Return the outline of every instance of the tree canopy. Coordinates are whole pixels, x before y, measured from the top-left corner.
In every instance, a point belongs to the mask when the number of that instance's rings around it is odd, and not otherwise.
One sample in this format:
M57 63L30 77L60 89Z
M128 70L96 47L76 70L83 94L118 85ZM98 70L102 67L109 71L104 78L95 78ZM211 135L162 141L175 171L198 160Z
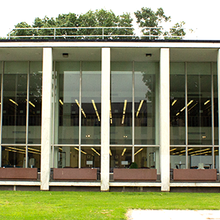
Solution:
M21 22L15 25L15 28L36 28L34 29L15 29L9 36L30 36L30 38L34 38L42 36L53 36L55 31L51 28L58 27L62 27L62 29L57 29L56 32L56 37L57 35L69 37L72 36L78 36L78 38L84 38L85 36L89 36L94 38L98 38L97 35L103 35L103 29L98 29L95 27L110 27L104 29L104 35L108 35L106 37L112 39L119 38L114 35L130 35L130 39L135 37L134 31L133 20L131 17L130 13L124 13L121 15L117 15L112 11L101 9L100 10L92 11L91 10L83 14L78 15L74 13L64 14L60 14L55 18L50 18L46 16L42 19L38 17L35 19L32 25L28 24L25 22ZM136 20L137 25L143 30L141 30L145 38L160 38L161 36L165 36L165 38L172 38L178 36L180 40L186 34L183 27L186 24L182 21L177 23L168 31L164 31L161 26L163 22L167 22L171 21L171 16L166 16L163 9L159 7L156 12L149 8L144 7L134 13ZM68 27L73 27L73 29L69 29ZM86 29L82 27L91 27ZM118 28L120 27L125 27L122 29ZM39 28L45 28L43 29L37 29Z

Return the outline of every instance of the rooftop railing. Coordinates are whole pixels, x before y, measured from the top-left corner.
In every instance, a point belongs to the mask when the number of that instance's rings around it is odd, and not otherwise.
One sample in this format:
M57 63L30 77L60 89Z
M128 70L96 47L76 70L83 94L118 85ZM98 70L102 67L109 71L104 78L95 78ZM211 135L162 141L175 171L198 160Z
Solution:
M16 38L25 39L68 39L66 38L73 39L182 39L185 37L183 36L163 35L162 33L163 27L149 27L139 28L138 31L140 33L134 33L135 29L132 27L53 27L41 28L38 27L34 28L15 28L11 30L6 39L18 39Z

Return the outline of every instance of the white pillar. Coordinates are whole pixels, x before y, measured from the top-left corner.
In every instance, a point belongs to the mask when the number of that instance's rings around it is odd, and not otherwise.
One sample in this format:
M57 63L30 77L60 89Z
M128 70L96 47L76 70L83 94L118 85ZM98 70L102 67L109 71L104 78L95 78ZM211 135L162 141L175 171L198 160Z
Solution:
M170 189L170 90L169 83L170 85L169 68L170 64L169 55L169 49L167 48L161 48L160 55L160 145L161 175L161 191L169 191Z
M102 48L102 63L101 92L101 143L101 191L109 191L109 153L110 133L110 118L109 120L110 114L110 48Z
M43 60L42 91L42 117L41 138L41 190L49 190L50 169L50 165L51 143L51 105L52 83L52 48L43 48Z
M218 50L217 65L217 71L218 87L218 140L219 150L220 148L220 49ZM219 151L219 170L220 168L220 149Z

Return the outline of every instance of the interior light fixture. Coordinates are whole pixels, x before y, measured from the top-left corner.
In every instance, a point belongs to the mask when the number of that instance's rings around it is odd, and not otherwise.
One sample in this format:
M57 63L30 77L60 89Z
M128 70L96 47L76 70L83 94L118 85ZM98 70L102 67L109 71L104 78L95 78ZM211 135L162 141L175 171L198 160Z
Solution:
M62 106L63 104L63 102L60 98L59 101Z
M174 148L170 150L170 152L174 151L178 148Z
M140 110L143 104L144 100L141 100L141 101L138 108L136 115L136 117L138 117Z
M111 157L112 155L112 153L110 149L109 148L109 153Z
M174 104L178 101L176 99L172 102L172 106L174 106Z
M29 104L33 106L34 107L36 106L30 101L29 100ZM26 100L27 102L27 99Z
M94 148L91 148L99 157L100 155L99 151L98 153Z
M188 111L190 111L199 103L197 103L191 107Z
M146 57L151 57L153 55L150 53L146 53Z
M62 53L62 55L64 58L68 58L69 54L67 53Z
M181 113L179 112L175 115L177 116Z
M87 153L81 150L82 153L86 155ZM79 149L75 147L74 149L78 151L79 151Z
M75 99L75 101L78 106L81 110L81 111L85 118L86 118L86 115L83 109L83 107L82 109L77 99Z
M124 148L122 153L121 156L125 156L124 155L126 151L126 148Z
M135 152L134 156L135 156L144 149L142 148L140 149L136 152Z
M10 99L9 100L9 101L18 106L18 102L17 104L14 100Z
M127 100L124 100L123 114L122 120L122 124L124 124L125 114L126 112Z
M211 100L207 100L204 104L205 105L207 105L210 101Z
M110 122L112 125L112 116L111 103L111 99L110 101Z
M191 104L194 100L191 100L187 105L187 107ZM180 112L184 111L186 107L184 106L180 111Z
M95 111L98 119L98 121L100 121L100 117L98 111L96 107L95 102L94 100L91 100Z

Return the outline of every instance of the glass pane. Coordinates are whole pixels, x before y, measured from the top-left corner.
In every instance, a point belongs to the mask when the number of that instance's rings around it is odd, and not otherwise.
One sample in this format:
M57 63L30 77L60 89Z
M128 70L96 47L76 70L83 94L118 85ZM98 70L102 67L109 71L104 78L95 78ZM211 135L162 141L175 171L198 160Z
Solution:
M42 63L40 62L30 62L30 66L29 87L29 128L28 139L28 143L40 144L41 142L41 107L42 101Z
M84 168L100 168L101 164L101 148L96 146L92 147L81 147L81 167Z
M79 154L79 148L77 147L72 147L67 146L63 147L54 147L54 168L63 168L67 167L78 168Z
M28 147L28 167L31 168L38 168L38 171L40 171L41 163L41 147L39 146L30 146L32 147Z
M188 72L187 70L188 75L187 80L188 78L188 105L187 103L188 109L188 143L193 145L194 144L198 145L201 144L203 145L208 144L212 145L212 132L211 99L211 84L210 63L190 63L186 66L188 67ZM183 110L185 112L185 106Z
M25 146L21 147L13 146L8 146L6 147L2 147L2 167L25 167L25 160L26 150Z
M210 147L195 147L193 148L189 148L188 151L189 164L191 169L213 169L213 165L212 148Z
M26 117L27 95L27 62L5 62L5 72L3 84L3 116L2 139L2 143L26 143Z
M82 100L81 98L82 106L81 112L82 124L81 122L82 128L82 138L81 143L84 144L100 144L101 142L101 106L101 63L99 62L83 62L82 65Z
M159 148L151 147L144 147L146 148L140 147L135 147L135 153L134 151L135 160L136 164L137 162L138 168L158 169L159 169Z
M110 147L110 164L111 172L113 172L113 168L128 168L130 165L132 161L132 147Z
M170 133L170 141L171 145L178 145L185 144L185 110L184 112L183 108L185 105L185 80L184 67L184 63L172 63L171 65L170 86L170 124L171 128Z
M110 144L132 144L132 67L132 63L126 62L113 62L111 66L111 94L110 117Z
M158 67L158 63L135 63L135 76L134 93L135 115L135 144L155 144L155 115L158 110L155 105L155 76L159 71Z
M171 169L185 169L186 167L186 148L184 147L171 147L170 150L170 159Z
M215 162L214 160L215 166L214 168L217 169L218 174L219 172L219 147L215 147L214 150L214 158Z
M79 144L79 100L80 78L80 62L56 62L56 70L58 74L56 90L57 97L55 102L56 104L55 125L55 143L75 144ZM56 129L58 126L59 124L59 129Z
M217 145L219 144L218 133L218 88L217 83L218 85L217 69L217 65L215 62L213 65L213 80L214 96L214 144Z

